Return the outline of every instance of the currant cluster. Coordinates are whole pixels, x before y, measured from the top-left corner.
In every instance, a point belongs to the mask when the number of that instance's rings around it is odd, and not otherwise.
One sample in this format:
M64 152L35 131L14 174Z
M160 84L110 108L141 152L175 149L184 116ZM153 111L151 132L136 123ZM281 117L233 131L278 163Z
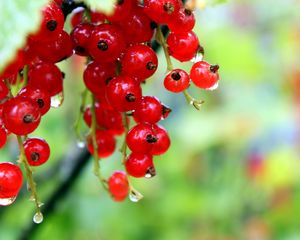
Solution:
M123 201L128 195L132 201L137 201L143 196L130 184L130 178L152 177L156 174L153 157L164 154L170 147L170 140L167 130L157 123L168 117L171 110L156 97L143 95L142 87L156 71L158 66L158 58L150 43L156 40L163 48L168 66L168 70L163 83L166 89L175 93L182 92L189 103L198 108L204 102L194 99L187 91L191 81L199 88L208 89L216 88L218 81L218 65L212 65L202 60L203 50L196 35L192 30L195 24L195 19L192 9L186 9L181 0L144 0L142 4L139 0L117 0L112 16L90 9L83 4L77 5L72 1L53 0L42 11L42 20L38 31L28 36L25 46L19 50L16 57L0 75L0 148L5 146L7 135L12 134L17 135L20 151L18 164L6 163L0 163L0 205L8 205L14 201L22 185L22 173L19 164L23 162L37 212L34 221L41 222L42 216L31 168L45 163L50 157L50 148L45 140L28 136L38 127L42 117L49 111L50 107L58 107L62 101L64 73L57 67L56 63L68 58L73 54L86 58L87 63L83 75L83 81L86 88L82 94L82 102L76 128L80 140L82 129L78 129L82 120L86 123L88 129L85 134L87 148L94 158L94 172L103 186L111 195L115 201ZM106 180L102 175L100 169L100 159L110 157L116 149L116 137L122 135L124 140L121 150L125 171L116 171ZM194 61L189 75L185 70L173 68L171 57L181 61ZM67 14L71 12L72 30L69 34L63 30ZM162 31L162 25L171 31L166 39Z

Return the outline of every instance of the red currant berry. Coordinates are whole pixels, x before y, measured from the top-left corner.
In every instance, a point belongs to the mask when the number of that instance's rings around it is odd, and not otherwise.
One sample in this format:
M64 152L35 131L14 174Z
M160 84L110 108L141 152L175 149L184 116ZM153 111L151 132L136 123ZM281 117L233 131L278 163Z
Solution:
M21 188L23 180L23 176L21 171L19 167L16 165L11 163L5 162L4 163L0 163L0 205L9 205L7 204L2 204L2 200L6 198L15 198L18 194Z
M126 173L125 173L121 171L115 171L110 177L108 180L108 189L112 196L115 201L122 201L128 196L129 190L129 184L128 179Z
M130 175L137 178L144 177L150 174L153 176L155 175L155 169L153 164L153 160L152 156L148 154L138 153L132 152L128 157L125 163L126 170L128 173Z
M125 34L124 35L125 38L128 44L150 42L153 36L154 32L154 30L157 26L148 16L144 14L143 9L142 7L135 7L131 14L126 18L127 19L118 23L118 24L121 28Z
M147 15L154 21L158 23L167 23L177 16L178 13L182 4L181 5L181 1L177 0L159 0L161 1L153 0L144 0L144 10Z
M167 90L176 93L178 93L183 91L189 87L189 81L190 83L189 75L183 70L179 69L175 69L173 70L167 74L164 80L164 85Z
M193 12L187 9L183 8L181 8L177 16L168 23L168 26L172 32L177 33L185 33L190 31L194 28L195 22L195 18Z
M149 153L151 150L154 144L157 140L157 138L155 134L152 129L152 125L147 123L140 123L133 127L128 133L126 137L126 142L129 148L132 152L145 153Z
M108 157L113 154L116 144L115 138L113 136L109 131L105 130L97 130L96 133L96 140L98 151L98 157L100 158L104 158ZM93 145L92 136L90 135L88 135L87 139L88 149L92 155L94 153L94 149Z
M9 91L5 83L3 82L5 81L0 80L0 100L1 100L8 96L9 92Z
M47 42L43 43L39 42L33 42L32 47L36 54L42 61L54 63L59 62L66 59L72 55L73 53L73 48L70 36L64 31L62 31L58 36L57 38L52 41Z
M172 32L168 35L167 39L167 43L169 47L169 52L171 56L180 61L188 61L192 59L196 54L199 47L199 41L195 33L191 31L189 32L184 33L180 34L177 34Z
M87 50L88 46L88 42L94 27L94 26L89 23L81 23L77 25L76 25L70 34L74 49L76 54L79 55L83 56L87 56L89 55Z
M135 109L138 102L141 99L142 95L142 91L140 85L135 81L131 78L126 76L117 76L111 80L107 86L106 93L107 99L110 104L118 111L124 112L128 111L133 110Z
M101 24L96 26L93 31L90 38L88 45L88 51L93 58L97 61L101 63L106 62L113 62L117 60L125 47L125 41L122 33L120 29L114 25L108 24Z
M161 120L162 114L162 105L158 99L156 97L152 96L144 96L146 97L142 97L141 101L138 104L135 111L134 112L134 119L138 122L146 122L154 124L155 123Z
M28 73L29 81L28 83L30 87L35 88L37 88L45 90L51 97L56 95L61 92L62 92L63 88L63 77L61 72L57 66L53 64L49 63L40 63L40 64L33 66Z
M217 65L211 65L208 63L204 61L200 61L200 62L195 63L192 67L190 71L190 77L193 82L197 87L209 90L209 89L214 87L217 83L219 79L219 75L218 72L219 66Z
M119 22L123 20L130 14L133 4L132 0L117 0L114 9L113 14L107 17L110 22Z
M150 154L155 155L161 155L163 154L169 149L170 145L170 139L168 134L166 130L161 126L157 125L153 125L153 131L155 134L157 138L157 142L153 145L153 147L150 152Z
M31 166L39 166L43 164L47 161L48 161L50 154L50 149L48 144L44 139L36 138L29 138L23 143L26 157L28 162Z
M142 81L153 75L157 68L158 62L158 60L155 52L149 47L145 45L135 45L128 48L126 50L123 57L122 56L121 62L122 68L121 73L125 75L129 76L133 78L137 78L138 80Z
M52 3L48 5L42 10L42 13L43 17L39 31L32 36L30 37L34 40L39 41L50 41L56 39L61 32L62 32L64 24L64 16L62 11L58 6L56 3Z
M50 97L46 91L45 93L45 90L35 88L29 87L31 86L27 86L25 87L19 91L18 96L21 96L29 98L36 102L36 103L39 108L41 115L45 115L49 110L50 109L51 101Z
M84 72L83 79L84 77L84 82L87 88L93 93L97 95L104 95L105 93L106 86L111 79L115 76L115 65L113 64L107 64L103 63L101 64L97 62L93 61L94 62L90 62Z
M11 99L4 103L3 110L3 121L6 129L11 132L17 135L26 135L34 131L38 126L40 122L40 111L38 107L35 102L31 99L26 97L18 96Z
M7 139L7 133L3 126L0 126L0 149L4 146L5 146Z

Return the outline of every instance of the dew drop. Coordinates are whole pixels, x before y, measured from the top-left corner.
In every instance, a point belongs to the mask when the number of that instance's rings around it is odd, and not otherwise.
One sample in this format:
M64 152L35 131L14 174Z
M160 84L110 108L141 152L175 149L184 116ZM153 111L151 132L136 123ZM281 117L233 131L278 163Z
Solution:
M134 189L131 189L130 193L129 194L129 199L133 202L137 202L143 198L143 195L141 193Z
M37 224L39 224L43 222L43 214L41 212L37 212L34 216L33 218L33 222Z
M218 80L212 87L205 89L208 90L212 91L217 89L219 85Z
M201 53L197 53L190 61L193 63L195 63L203 60L203 54Z
M77 147L81 149L85 147L85 142L81 141L78 141L77 143Z
M5 198L0 198L0 206L6 206L11 205L16 199L16 195L15 197Z
M65 93L61 92L56 95L52 97L51 98L51 107L56 108L60 107L62 104L64 100L64 94Z

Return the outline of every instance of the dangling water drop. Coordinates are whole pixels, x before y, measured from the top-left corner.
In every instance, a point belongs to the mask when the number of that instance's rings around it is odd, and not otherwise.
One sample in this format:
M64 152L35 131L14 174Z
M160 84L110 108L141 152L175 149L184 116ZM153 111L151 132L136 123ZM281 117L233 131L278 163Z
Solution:
M217 81L212 87L205 89L207 90L211 90L209 91L216 90L218 88L219 84Z
M16 200L16 195L15 197L5 198L0 198L0 206L7 206L11 204Z
M156 175L156 171L154 167L152 166L153 167L149 167L147 170L146 175L145 173L145 178L151 178L155 176Z
M143 198L143 195L139 192L136 190L132 188L131 189L131 190L129 194L129 199L133 202L137 202Z
M51 97L51 107L56 108L60 107L62 104L64 100L64 95L63 91L61 92L56 95Z
M77 147L82 149L83 148L85 147L85 142L81 141L77 141Z
M43 214L41 212L37 212L34 216L33 218L33 222L37 224L39 224L43 222Z

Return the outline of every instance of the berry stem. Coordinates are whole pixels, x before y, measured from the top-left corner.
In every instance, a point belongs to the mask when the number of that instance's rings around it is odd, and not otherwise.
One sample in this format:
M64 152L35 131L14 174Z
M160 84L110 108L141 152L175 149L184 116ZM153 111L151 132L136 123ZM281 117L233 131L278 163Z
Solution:
M202 100L198 100L194 98L189 94L187 90L184 90L183 93L186 99L187 103L192 105L198 110L200 110L200 106L205 102Z
M108 191L107 182L103 177L100 170L100 165L99 161L100 161L98 154L98 148L97 144L96 135L97 122L96 117L95 106L96 100L95 102L95 97L92 93L92 104L91 108L92 120L91 131L93 148L94 168L94 173L97 178L98 178L104 189Z
M86 105L86 101L88 92L88 90L86 89L82 91L81 96L81 104L79 109L79 113L75 123L74 125L74 129L77 137L80 142L81 140L82 142L83 138L80 131L81 129L81 125L84 112L84 109Z
M170 54L169 56L168 46L167 44L164 36L161 29L161 26L158 26L156 32L156 38L158 42L159 42L163 49L164 53L167 63L167 71L172 71L174 69L171 59Z
M26 156L24 148L23 143L21 136L17 136L20 152L20 160L23 164L24 163L25 168L27 177L29 184L32 196L34 200L36 207L36 209L37 213L41 214L41 212L40 208L41 204L38 198L37 192L36 189L36 184L33 178L32 169L31 169Z

